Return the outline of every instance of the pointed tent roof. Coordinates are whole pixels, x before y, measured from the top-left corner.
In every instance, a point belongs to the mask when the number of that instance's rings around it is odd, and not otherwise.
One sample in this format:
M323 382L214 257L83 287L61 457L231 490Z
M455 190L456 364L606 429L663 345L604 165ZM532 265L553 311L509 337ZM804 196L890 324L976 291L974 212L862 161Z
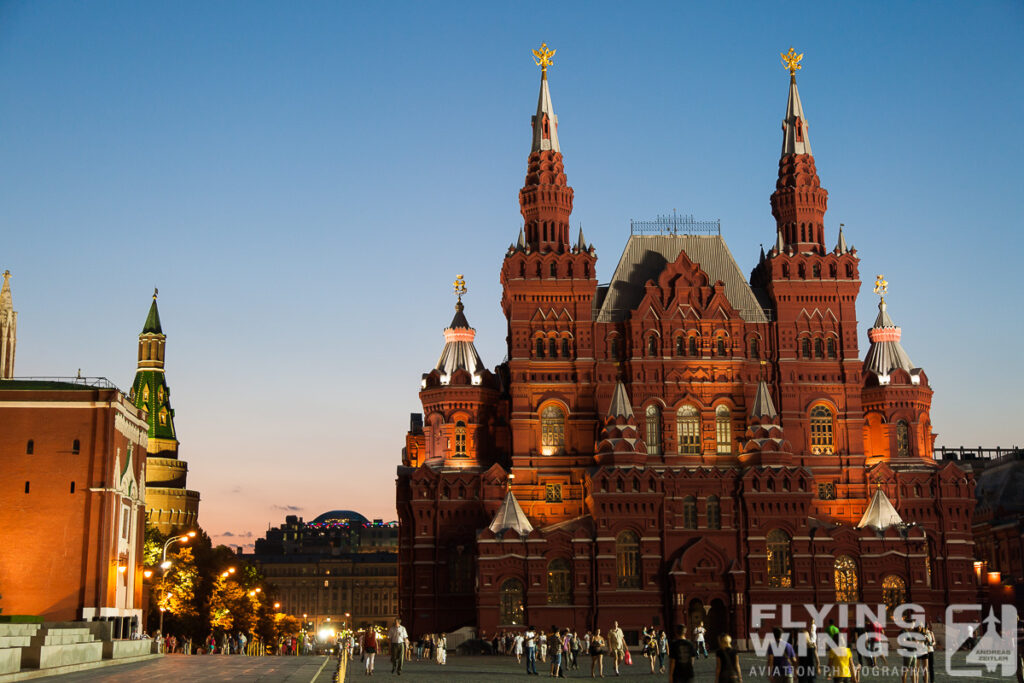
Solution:
M533 531L533 527L515 497L510 487L505 498L488 528L495 534L505 530L512 529L523 537Z
M531 152L546 151L560 152L557 129L558 119L554 112L545 70L542 74L542 78L536 115L532 118L533 132L533 138Z
M620 379L615 387L608 413L608 417L621 417L632 418L634 415L632 407L624 385Z
M781 155L785 156L793 154L812 154L807 128L807 122L802 109L802 105L796 83L795 75L791 76L786 113L783 122L783 142Z
M845 238L842 224L840 224L837 246L836 248L840 254L844 254L849 252Z
M887 306L885 300L881 299L879 305L879 312L872 328L867 331L871 343L865 357L864 369L880 377L886 377L895 369L900 369L913 374L915 367L900 343L901 335L901 329L896 325L887 312Z
M578 249L582 252L587 250L586 242L585 242L583 230L581 225L579 229L578 244Z
M474 384L479 384L484 365L474 345L475 331L469 324L464 312L464 305L459 301L456 306L456 312L449 327L444 330L445 344L435 369L441 373L441 384L448 384L452 373L459 369L464 369L472 375Z
M777 412L775 408L769 391L766 382L762 379L759 383L750 412L751 417L756 417L761 418L766 417L773 418L777 417Z
M785 247L785 243L782 231L780 228L777 232L777 238L775 246L775 250L780 254L784 251Z
M521 226L517 243L517 248L521 250L525 248L525 239L524 230Z
M157 304L157 293L154 291L153 301L143 328L142 334L146 334L150 333L155 334L163 334L161 327Z
M876 491L865 512L858 524L857 528L873 527L879 530L883 530L891 526L900 525L904 523L902 519L880 486Z

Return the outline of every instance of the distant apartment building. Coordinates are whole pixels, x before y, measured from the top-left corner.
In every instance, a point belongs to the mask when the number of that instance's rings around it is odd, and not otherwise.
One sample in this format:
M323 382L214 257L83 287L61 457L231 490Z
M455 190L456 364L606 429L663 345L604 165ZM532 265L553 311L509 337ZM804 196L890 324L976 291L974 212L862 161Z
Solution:
M317 629L326 624L350 625L357 627L386 624L398 615L397 575L397 522L369 521L356 511L338 510L325 513L308 523L298 516L287 516L284 524L267 531L266 537L256 541L254 553L246 558L261 568L268 581L277 588L281 611L312 623Z
M4 379L0 381L0 477L0 609L4 615L35 614L49 621L84 620L115 620L115 634L129 635L141 618L142 560L145 514L145 476L148 425L143 415L124 394L106 380L79 378L65 381Z

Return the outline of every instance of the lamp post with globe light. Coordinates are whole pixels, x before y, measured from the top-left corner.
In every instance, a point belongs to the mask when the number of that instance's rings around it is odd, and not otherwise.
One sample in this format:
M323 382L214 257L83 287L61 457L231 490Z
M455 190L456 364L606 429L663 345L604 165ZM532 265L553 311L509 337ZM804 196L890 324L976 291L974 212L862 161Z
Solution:
M174 543L186 543L196 536L196 531L190 531L183 535L170 538L166 541L163 547L162 556L160 567L163 571L162 578L166 579L166 572L170 567L172 563L167 560L167 552L170 545ZM161 643L158 644L158 648L162 650L163 632L163 620L165 607L161 606L159 608L160 614L158 631L160 635ZM165 598L170 594L166 593L162 596Z

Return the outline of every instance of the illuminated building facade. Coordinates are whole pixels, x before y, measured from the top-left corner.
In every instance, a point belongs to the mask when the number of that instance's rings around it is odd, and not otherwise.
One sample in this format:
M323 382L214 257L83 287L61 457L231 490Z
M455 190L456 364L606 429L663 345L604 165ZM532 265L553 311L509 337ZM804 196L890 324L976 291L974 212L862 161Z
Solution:
M277 588L281 611L305 619L319 629L331 624L357 626L386 625L397 616L397 522L369 521L357 512L341 510L324 513L309 523L295 516L288 516L284 524L269 530L264 538L256 541L254 555L244 557L260 567L269 582Z
M875 290L883 296L861 360L855 306L860 286L859 257L840 228L836 245L827 249L824 218L828 196L817 173L795 78L799 57L785 54L791 72L776 186L769 200L777 228L773 246L745 278L715 224L672 217L635 224L608 285L598 285L595 247L582 235L569 239L574 190L568 185L547 75L551 52L535 52L543 70L525 182L519 193L523 227L501 262L502 308L508 323L508 358L491 373L478 355L460 296L438 365L422 377L422 415L414 414L398 474L400 612L413 633L449 630L473 623L487 633L528 623L608 629L616 619L633 639L642 625L704 621L713 635L727 630L742 643L748 635L749 604L897 603L912 599L936 618L947 604L973 599L971 519L974 480L955 465L934 460L928 377L911 363L884 299L887 283L879 276Z
M78 378L66 381L12 379L0 381L0 461L0 549L0 607L5 615L38 615L49 621L112 620L116 637L127 637L135 631L141 619L145 490L142 485L146 466L147 425L140 411L118 389L102 379Z

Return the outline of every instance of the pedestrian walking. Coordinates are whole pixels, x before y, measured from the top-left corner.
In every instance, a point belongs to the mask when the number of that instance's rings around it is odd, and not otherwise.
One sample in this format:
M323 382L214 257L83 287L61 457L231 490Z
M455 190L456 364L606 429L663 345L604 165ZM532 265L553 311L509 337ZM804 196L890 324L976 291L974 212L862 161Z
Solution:
M732 640L729 634L724 634L719 637L719 647L716 653L716 666L715 683L742 683L742 674L740 666L738 653L732 646Z
M624 660L625 645L624 634L617 621L615 621L612 628L608 633L608 644L611 656L613 657L614 670L616 675L620 675L620 663Z
M681 624L676 624L676 637L669 645L669 678L672 683L693 683L694 679L693 661L695 653L695 649L692 643L686 639L686 628Z
M364 665L365 675L373 675L375 664L375 656L378 648L377 635L376 630L372 627L367 629L363 636L362 650L364 659Z
M527 675L539 675L536 669L537 634L534 626L530 625L523 634L526 654L526 669Z
M514 639L513 652L517 660L517 663L521 663L523 652L523 648L524 638L521 634L517 634Z
M389 632L389 637L391 653L392 674L396 674L400 676L402 673L405 655L405 649L408 639L408 634L404 626L401 625L401 620L396 618L392 627Z
M708 658L708 651L705 638L707 631L702 622L699 622L694 632L694 634L696 641L697 655L704 658Z
M603 667L603 657L607 652L607 648L605 640L601 634L601 630L597 629L590 644L591 666L591 677L595 678L595 666L599 673L600 677L604 678Z
M659 639L659 650L658 659L659 673L663 675L666 671L666 661L668 653L668 649L669 643L667 635L665 631L661 629Z

